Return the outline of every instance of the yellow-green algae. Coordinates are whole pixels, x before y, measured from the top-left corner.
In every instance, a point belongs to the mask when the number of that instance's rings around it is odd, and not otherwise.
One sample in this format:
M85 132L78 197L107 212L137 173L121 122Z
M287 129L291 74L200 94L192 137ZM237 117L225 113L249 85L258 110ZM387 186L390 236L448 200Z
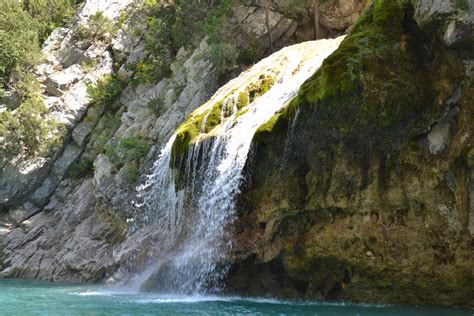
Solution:
M238 90L234 90L222 99L213 104L209 109L202 111L202 108L199 108L189 116L185 122L179 127L176 133L176 138L173 144L172 151L172 161L176 161L176 158L182 157L188 150L189 146L196 142L200 134L208 134L223 121L221 120L233 114L239 116L246 113L245 108L260 96L269 91L271 87L275 84L275 79L269 74L259 76L257 80Z

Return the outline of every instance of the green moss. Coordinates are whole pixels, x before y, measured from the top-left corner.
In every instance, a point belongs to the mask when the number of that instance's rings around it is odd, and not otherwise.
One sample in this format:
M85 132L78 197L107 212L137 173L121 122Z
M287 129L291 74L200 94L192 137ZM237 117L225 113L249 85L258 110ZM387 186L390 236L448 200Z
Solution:
M247 108L243 108L239 110L235 116L234 121L234 122L241 116L247 113L250 110Z
M207 113L204 118L205 122L204 127L204 132L207 133L211 131L211 130L222 122L222 111L223 107L222 102L218 102L218 103L214 105L212 109L208 112Z
M284 110L269 121L257 132L271 132L271 127L286 127L298 108L302 109L300 119L314 120L328 136L352 142L356 138L364 141L369 149L388 150L399 148L408 135L419 133L430 119L430 115L421 116L425 110L432 106L434 99L440 94L431 90L435 80L441 76L435 73L447 62L451 70L442 76L454 83L457 69L447 57L442 45L423 32L412 18L414 10L412 5L407 1L398 1L378 0L358 19L351 32L336 51L324 61L319 70L302 85L297 95ZM426 49L434 46L441 52L434 59ZM444 84L444 93L450 93L454 84ZM442 108L433 109L433 113Z
M274 78L270 76L266 76L262 75L257 82L256 82L252 84L248 87L248 93L249 103L252 103L255 99L269 91L274 84L275 84L275 80Z
M273 131L275 126L279 120L281 115L282 115L282 112L280 112L276 114L265 123L263 124L257 129L256 134L260 134L269 133Z
M240 91L237 102L237 107L239 110L248 105L249 105L250 102L248 92L246 91L242 91L241 93Z
M208 133L215 127L221 123L222 117L222 101L218 101L212 108L201 114L197 115L191 115L178 129L172 149L172 161L186 153L189 147L196 139L198 135L202 132Z
M208 110L200 114L193 114L178 128L176 138L172 150L172 161L176 162L176 158L181 157L188 151L188 147L193 144L200 133L208 133L222 122L222 118L228 117L233 114L234 108L233 109L234 102L238 110L236 118L245 113L244 108L254 101L255 99L269 91L275 83L275 79L268 75L262 75L254 82L247 87L240 91L235 100L236 89L232 91L221 100L217 102Z

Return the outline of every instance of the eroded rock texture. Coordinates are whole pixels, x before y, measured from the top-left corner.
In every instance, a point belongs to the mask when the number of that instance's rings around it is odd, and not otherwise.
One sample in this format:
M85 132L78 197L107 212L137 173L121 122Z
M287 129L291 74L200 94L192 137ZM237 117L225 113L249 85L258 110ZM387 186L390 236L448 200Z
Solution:
M126 251L138 245L132 239L122 245L129 227L128 221L134 214L131 203L136 197L135 187L139 176L146 173L156 159L163 144L185 118L212 95L223 82L222 74L218 73L209 56L209 46L205 39L193 50L180 49L171 65L171 74L159 82L147 84L122 84L123 90L112 104L101 106L90 104L86 86L99 80L105 75L116 75L123 83L135 77L129 66L148 58L144 38L147 28L143 11L126 9L133 1L86 0L76 14L71 25L55 30L44 44L45 62L37 68L38 79L43 85L43 96L50 116L65 127L63 144L48 156L28 160L18 159L0 167L0 207L4 212L0 217L0 268L3 277L34 278L59 281L104 281L129 259L130 253ZM226 28L238 47L242 66L271 53L264 11L260 2L235 2ZM286 0L285 5L292 5L292 10L281 10L281 6L270 8L269 23L274 41L274 49L299 41L313 38L310 5ZM87 40L80 38L78 28L88 23L88 19L99 12L116 24L127 11L127 19L120 22L122 26L116 33ZM148 153L127 166L119 165L104 152L105 148L117 146L122 140L133 140L147 145ZM354 16L361 10L358 6L342 6L336 12ZM330 25L336 35L342 33L351 24L343 21L343 27ZM238 73L227 74L228 79ZM139 241L146 237L139 235ZM115 254L116 249L124 250Z
M254 139L253 156L247 167L247 180L240 199L241 220L236 228L235 264L228 280L228 290L248 293L345 299L358 301L423 303L472 306L474 299L473 216L473 123L472 50L471 32L465 33L465 45L456 45L451 39L453 21L467 28L472 27L469 13L444 2L419 1L416 7L380 1L370 7L357 23L336 53L327 59L320 70L302 86L298 96L288 107L260 128Z

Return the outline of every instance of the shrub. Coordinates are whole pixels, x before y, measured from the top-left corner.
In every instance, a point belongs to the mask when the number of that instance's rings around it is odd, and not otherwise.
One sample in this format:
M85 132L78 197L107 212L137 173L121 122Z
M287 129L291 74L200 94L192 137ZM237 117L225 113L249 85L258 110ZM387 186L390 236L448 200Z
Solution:
M121 121L120 119L121 113L115 113L115 115L107 111L101 118L98 123L95 127L92 136L92 141L97 142L97 148L103 148L106 142L112 137L116 130L120 127Z
M176 0L171 3L154 0L150 0L145 3L144 9L148 16L147 23L149 28L145 35L146 48L151 57L129 68L135 72L134 83L146 83L155 82L159 79L170 75L171 71L169 66L181 47L192 49L207 35L211 46L211 57L213 61L219 68L220 72L233 68L237 55L235 47L227 40L225 26L226 18L230 11L232 2L228 0L208 1L200 1Z
M9 82L16 82L33 68L39 61L41 56L38 37L39 24L26 12L20 7L17 1L11 0L2 0L0 3L0 87L5 88Z
M76 34L80 40L86 41L101 40L108 40L108 36L113 34L117 31L111 20L106 17L100 10L97 13L89 17L86 24L79 25L76 30Z
M29 98L38 97L41 93L40 83L38 81L36 77L33 73L28 73L21 77L14 85L12 89L14 94L18 99L23 100Z
M210 45L210 54L211 60L218 70L219 74L225 73L235 68L237 59L238 57L238 53L237 49L234 44L230 43L217 43Z
M222 0L210 8L210 9L205 18L200 26L203 34L207 35L210 46L210 56L213 63L217 68L219 74L225 73L235 68L238 56L238 52L237 48L228 37L226 27L227 18L231 11L232 5L232 1L228 0Z
M0 158L8 160L20 154L28 156L45 155L50 150L58 146L59 138L57 131L58 126L53 119L45 119L46 109L41 98L36 97L25 100L16 111L5 111L0 114L0 138L2 141L0 144Z
M468 11L470 7L469 2L468 0L456 0L456 7L460 9L462 11Z
M97 106L105 106L109 105L115 101L119 97L125 86L125 83L123 82L115 76L111 75L107 75L97 81L97 83L93 85L88 85L87 90L88 95L91 99L91 103Z
M148 152L150 147L149 143L145 141L136 135L133 135L128 137L122 138L119 143L118 147L121 152L122 159L126 161L131 161L140 159L144 157Z
M77 161L71 165L69 167L67 171L67 176L68 176L75 179L79 179L84 177L93 173L93 160L86 158Z
M125 174L128 180L132 183L138 179L139 162L148 152L150 148L149 142L140 138L138 135L132 135L127 137L126 137L117 142L111 142L105 146L105 152L110 161L118 168L124 167Z
M130 183L135 183L138 179L140 175L139 171L139 167L136 162L127 162L124 167L125 175L127 179Z
M38 31L40 42L44 41L54 29L67 23L71 20L72 16L75 11L77 5L83 1L71 0L23 0L23 7L25 11L29 13L34 20L38 22Z
M154 98L147 103L147 108L151 111L157 115L155 116L159 116L165 111L164 104L164 100L160 98Z

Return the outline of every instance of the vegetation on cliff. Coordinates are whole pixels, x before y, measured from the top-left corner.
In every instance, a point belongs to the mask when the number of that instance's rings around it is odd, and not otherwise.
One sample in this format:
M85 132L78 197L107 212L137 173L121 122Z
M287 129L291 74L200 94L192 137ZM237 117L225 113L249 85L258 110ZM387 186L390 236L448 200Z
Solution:
M163 3L155 0L146 1L142 9L146 12L149 31L145 35L146 50L150 53L150 57L139 62L132 67L135 72L135 82L154 82L171 74L170 65L180 48L191 49L195 48L206 35L210 46L211 58L216 66L223 72L232 68L235 61L236 48L225 37L225 21L230 12L232 2L228 0L191 2L184 0Z
M33 67L41 60L40 45L55 28L62 25L67 22L73 11L77 1L67 0L57 0L53 1L37 0L31 0L22 2L11 0L5 0L0 3L0 47L2 48L0 52L0 88L5 89L7 85L13 86L25 76L32 71Z
M46 117L47 112L41 96L39 83L33 73L34 69L42 59L40 45L54 28L67 22L73 11L76 1L62 0L49 1L39 0L22 1L5 0L0 3L0 97L7 106L0 113L0 165L18 155L32 156L45 154L59 145L57 135L53 135L58 129L54 121Z
M257 138L276 129L286 130L289 121L300 107L303 113L311 113L320 124L326 124L328 136L337 139L345 139L356 148L387 151L400 148L409 136L422 132L429 120L432 113L437 114L444 108L440 105L433 107L437 100L453 92L450 85L443 87L442 83L435 81L452 82L459 80L460 68L451 55L433 35L421 30L413 19L414 8L408 1L376 1L358 20L349 35L334 54L325 60L322 66L301 88L297 96L289 105L258 130ZM429 47L436 47L436 54L430 51ZM433 91L432 86L438 86L440 91Z

